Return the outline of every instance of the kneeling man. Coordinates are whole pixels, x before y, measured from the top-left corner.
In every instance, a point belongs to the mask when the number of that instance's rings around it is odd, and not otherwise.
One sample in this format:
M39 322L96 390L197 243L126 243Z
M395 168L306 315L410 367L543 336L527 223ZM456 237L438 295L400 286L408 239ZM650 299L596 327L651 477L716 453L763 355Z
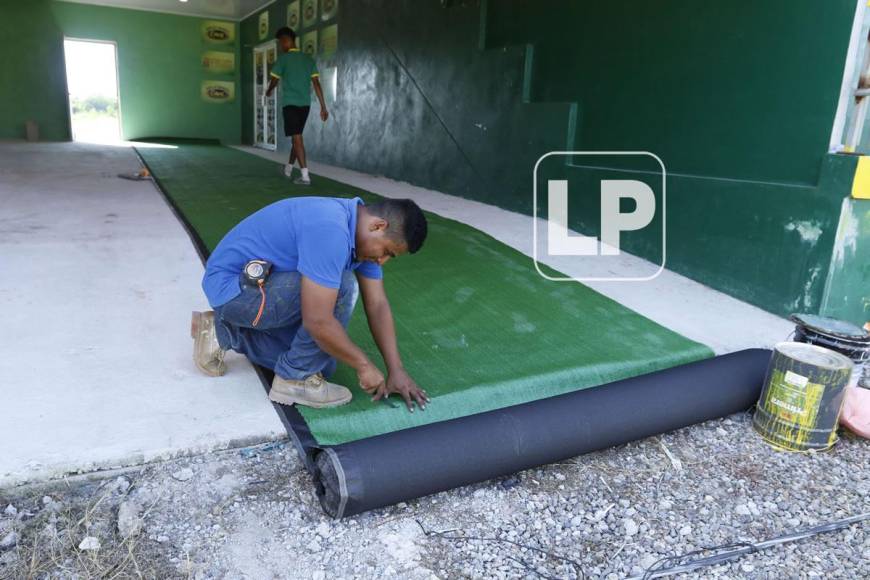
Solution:
M202 287L214 312L193 312L194 361L200 370L214 377L226 373L223 355L229 349L246 355L252 361L276 372L269 395L273 402L331 408L351 401L351 390L325 380L336 370L336 359L355 368L360 385L375 401L392 393L400 394L412 412L415 404L422 409L428 401L427 393L418 387L403 367L397 344L393 318L383 283L382 265L401 254L418 252L427 235L427 222L420 208L411 200L388 200L366 207L361 199L302 197L278 201L245 218L225 236L208 259ZM387 378L345 332L359 293L362 297L368 323L388 371Z

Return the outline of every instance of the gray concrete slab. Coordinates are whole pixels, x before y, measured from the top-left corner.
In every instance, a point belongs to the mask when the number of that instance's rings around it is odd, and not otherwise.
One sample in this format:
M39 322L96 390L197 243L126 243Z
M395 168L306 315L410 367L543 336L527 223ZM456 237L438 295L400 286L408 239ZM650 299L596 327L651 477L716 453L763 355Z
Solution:
M130 147L65 143L39 144L0 142L0 310L3 322L0 333L0 486L77 472L131 464L281 438L286 434L250 364L238 354L228 356L229 374L220 378L202 377L191 361L190 310L208 308L199 286L203 268L188 237L151 182L131 182L117 178L116 173L138 171L139 161Z

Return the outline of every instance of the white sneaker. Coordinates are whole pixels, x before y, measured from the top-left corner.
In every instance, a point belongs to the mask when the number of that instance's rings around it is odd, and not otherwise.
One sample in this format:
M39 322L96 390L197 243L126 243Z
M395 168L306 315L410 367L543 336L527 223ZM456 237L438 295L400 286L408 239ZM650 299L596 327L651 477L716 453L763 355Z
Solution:
M289 178L292 177L294 166L290 164L285 164L284 167L284 175Z
M310 179L306 179L300 176L293 181L294 184L299 185L309 186L312 184L311 183Z

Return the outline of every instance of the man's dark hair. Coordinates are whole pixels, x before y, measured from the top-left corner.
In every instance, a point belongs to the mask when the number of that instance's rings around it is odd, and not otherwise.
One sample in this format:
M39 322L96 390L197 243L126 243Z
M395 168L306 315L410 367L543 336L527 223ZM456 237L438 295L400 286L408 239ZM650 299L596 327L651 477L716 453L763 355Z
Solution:
M285 26L278 29L275 35L276 40L286 36L295 41L296 37L296 33L290 28Z
M428 227L426 218L422 211L416 203L409 199L389 199L365 207L371 214L385 219L389 223L387 234L395 239L400 238L407 244L409 253L416 253L423 244L427 235Z

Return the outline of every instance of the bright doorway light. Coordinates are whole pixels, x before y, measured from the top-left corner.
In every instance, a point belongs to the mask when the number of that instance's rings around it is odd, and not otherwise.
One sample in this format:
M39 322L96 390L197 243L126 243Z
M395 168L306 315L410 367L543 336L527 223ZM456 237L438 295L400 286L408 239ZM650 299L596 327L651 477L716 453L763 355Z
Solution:
M115 143L121 141L116 48L114 43L97 41L65 39L64 46L73 140L77 141L103 143Z

